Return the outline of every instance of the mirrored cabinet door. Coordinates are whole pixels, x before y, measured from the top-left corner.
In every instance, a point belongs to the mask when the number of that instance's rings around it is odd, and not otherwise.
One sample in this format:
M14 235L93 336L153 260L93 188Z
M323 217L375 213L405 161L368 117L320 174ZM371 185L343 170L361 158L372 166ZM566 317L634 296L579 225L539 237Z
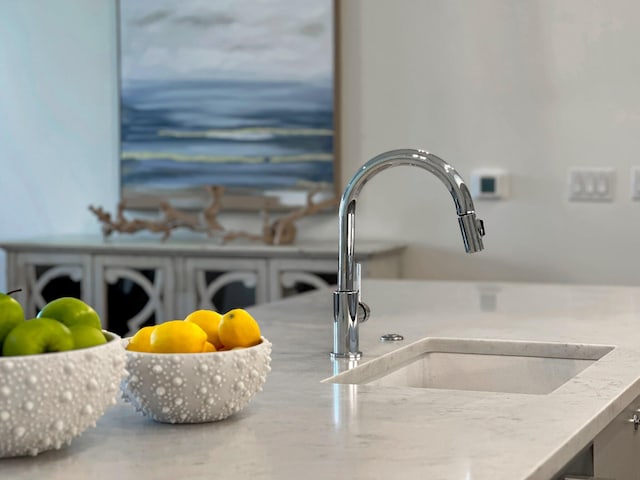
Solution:
M185 316L192 311L198 309L210 309L223 313L234 308L245 308L255 304L262 303L267 300L267 266L266 261L259 259L228 258L222 259L188 258L183 261L182 280L179 290L181 298L180 315Z
M43 307L47 302L63 296L72 296L83 300L89 303L94 303L93 294L90 282L91 260L90 255L31 253L21 253L9 259L9 270L13 270L17 274L8 276L7 291L20 289L20 291L12 294L23 306L27 318L34 317Z

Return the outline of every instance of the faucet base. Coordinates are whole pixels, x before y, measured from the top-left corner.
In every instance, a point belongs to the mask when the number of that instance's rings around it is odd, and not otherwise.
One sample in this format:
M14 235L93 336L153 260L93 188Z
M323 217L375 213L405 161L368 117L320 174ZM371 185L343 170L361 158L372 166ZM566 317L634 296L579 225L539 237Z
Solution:
M358 312L359 308L359 291L355 290L348 291L335 291L333 295L334 316L333 333L333 345L332 358L342 358L354 360L360 357L358 332L359 322Z
M359 352L351 352L341 353L331 352L329 357L333 360L343 359L354 360L360 359L362 355L362 352L358 351Z

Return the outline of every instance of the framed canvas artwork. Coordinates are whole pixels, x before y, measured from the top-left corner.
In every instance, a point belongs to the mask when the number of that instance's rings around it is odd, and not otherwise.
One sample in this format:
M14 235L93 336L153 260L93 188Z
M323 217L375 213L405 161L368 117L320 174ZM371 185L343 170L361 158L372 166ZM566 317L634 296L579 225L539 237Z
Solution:
M119 0L120 125L121 129L120 168L121 197L131 209L157 206L159 200L170 200L178 206L196 206L204 201L206 184L225 186L225 206L242 209L299 205L305 203L308 191L327 198L336 194L337 165L334 146L335 55L334 0L269 0L258 2L251 0Z

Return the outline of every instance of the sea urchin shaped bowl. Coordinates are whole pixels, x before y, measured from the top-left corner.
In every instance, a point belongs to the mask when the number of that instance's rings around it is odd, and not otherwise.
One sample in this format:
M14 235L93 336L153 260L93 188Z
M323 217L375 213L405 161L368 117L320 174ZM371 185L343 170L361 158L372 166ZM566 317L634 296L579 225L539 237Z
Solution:
M95 426L98 418L102 416L108 406L116 403L119 384L124 375L125 353L119 336L109 332L104 332L109 341L99 346L62 352L23 356L0 357L0 457L34 455L47 450L58 449L68 444L90 426Z
M148 353L126 351L126 368L129 374L121 383L123 398L134 406L140 412L156 421L166 423L201 423L221 420L243 409L257 392L261 390L270 369L271 352L272 344L263 337L261 343L253 347L208 353L176 354Z

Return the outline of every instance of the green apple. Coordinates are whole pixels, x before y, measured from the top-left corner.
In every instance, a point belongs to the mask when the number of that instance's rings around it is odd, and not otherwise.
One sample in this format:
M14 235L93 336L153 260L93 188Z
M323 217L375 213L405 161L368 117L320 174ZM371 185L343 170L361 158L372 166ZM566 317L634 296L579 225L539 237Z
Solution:
M0 352L4 341L4 340L11 330L20 323L25 321L25 318L23 309L19 302L9 295L0 292Z
M28 320L19 324L12 329L5 339L2 352L4 356L30 355L51 352L55 352L71 350L74 348L74 341L70 330L62 323L54 319L41 317Z
M100 318L95 310L90 306L81 300L73 297L61 297L46 304L43 308L37 315L38 318L43 317L55 319L69 327L80 324L91 326L100 330L101 326Z
M91 347L103 344L107 342L105 337L101 330L88 325L80 325L74 325L69 327L74 341L74 349L78 349Z

